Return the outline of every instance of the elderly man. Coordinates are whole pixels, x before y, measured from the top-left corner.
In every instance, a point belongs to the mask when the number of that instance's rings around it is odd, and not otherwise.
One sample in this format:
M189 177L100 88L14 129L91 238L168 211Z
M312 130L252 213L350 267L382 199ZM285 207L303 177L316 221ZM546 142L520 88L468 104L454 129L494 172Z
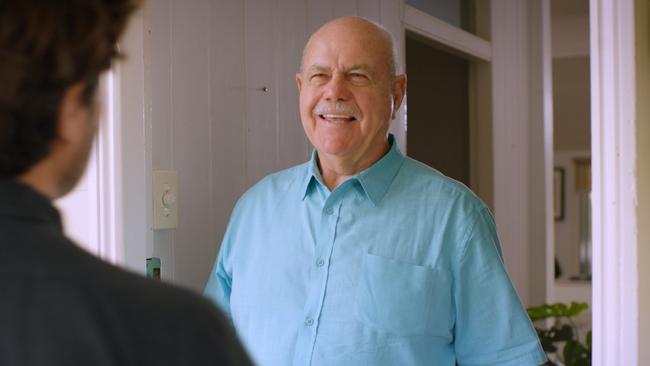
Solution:
M539 341L505 271L493 219L488 210L467 188L424 165L402 155L388 129L405 93L405 75L396 76L392 37L378 25L360 18L346 17L329 22L312 35L304 51L301 72L296 76L303 128L316 150L309 162L266 177L246 193L236 205L206 292L230 314L236 329L256 361L265 366L308 365L538 365L546 360Z
M84 171L97 127L95 94L100 76L118 55L117 42L137 4L134 0L9 0L0 2L0 366L125 365L225 365L238 366L250 364L229 323L210 301L190 292L159 283L117 268L85 252L64 236L59 214L51 202L72 189Z

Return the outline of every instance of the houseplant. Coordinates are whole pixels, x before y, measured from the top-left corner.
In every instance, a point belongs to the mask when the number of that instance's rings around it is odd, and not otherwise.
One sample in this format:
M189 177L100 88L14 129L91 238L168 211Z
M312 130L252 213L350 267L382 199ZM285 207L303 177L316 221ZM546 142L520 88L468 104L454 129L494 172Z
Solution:
M583 302L573 302L569 305L562 303L546 304L536 307L531 307L527 309L529 316L533 322L544 351L548 354L549 362L545 365L560 366L558 365L573 366L591 366L591 331L587 332L583 342L581 339L578 328L573 319L588 308L588 304Z

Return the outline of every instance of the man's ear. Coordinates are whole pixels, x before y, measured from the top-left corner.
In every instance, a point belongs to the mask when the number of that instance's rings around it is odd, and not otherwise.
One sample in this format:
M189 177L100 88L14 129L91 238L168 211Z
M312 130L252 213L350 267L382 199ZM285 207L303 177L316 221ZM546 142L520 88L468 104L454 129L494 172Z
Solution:
M298 91L299 94L301 92L302 84L302 77L301 73L297 73L296 76L296 83Z
M86 105L83 94L87 85L82 82L78 82L66 88L63 94L59 108L57 131L57 135L55 139L61 142L77 141L80 134L88 130L82 124L87 124L90 111L90 106Z
M391 115L391 119L396 119L396 114L400 107L405 95L406 89L406 74L396 75L393 85L393 89L392 92L393 102Z

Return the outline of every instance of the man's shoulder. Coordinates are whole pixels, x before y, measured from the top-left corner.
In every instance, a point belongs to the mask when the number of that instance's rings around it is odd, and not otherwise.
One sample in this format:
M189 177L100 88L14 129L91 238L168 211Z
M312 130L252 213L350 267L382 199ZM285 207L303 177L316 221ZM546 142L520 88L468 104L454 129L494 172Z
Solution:
M126 357L135 357L155 360L161 365L184 364L184 360L196 360L196 364L209 364L235 357L245 360L229 323L210 301L192 291L149 279L139 274L114 266L84 251L63 236L57 235L38 235L40 243L27 243L27 250L8 250L0 260L0 264L13 263L1 268L0 287L4 288L4 296L0 301L0 307L20 309L11 316L32 318L40 330L29 328L25 334L41 334L37 338L24 341L36 348L54 344L65 349L74 343L83 344L93 349ZM110 339L110 342L97 342L96 339ZM47 338L51 334L60 334L54 338ZM235 361L221 364L241 364ZM4 320L0 313L0 324Z
M464 184L423 163L408 157L407 156L400 172L401 185L407 185L409 189L413 190L426 199L433 199L451 204L464 206L467 210L472 211L482 210L487 207L480 198Z

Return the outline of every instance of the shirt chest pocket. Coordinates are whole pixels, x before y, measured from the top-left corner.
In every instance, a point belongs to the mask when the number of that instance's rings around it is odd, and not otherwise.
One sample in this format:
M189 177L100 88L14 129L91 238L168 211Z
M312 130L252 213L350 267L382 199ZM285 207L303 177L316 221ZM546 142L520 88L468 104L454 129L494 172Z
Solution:
M367 254L364 259L356 292L355 313L358 320L378 330L400 335L409 335L426 334L450 338L452 325L451 278L448 273L444 271L410 264L371 254Z

